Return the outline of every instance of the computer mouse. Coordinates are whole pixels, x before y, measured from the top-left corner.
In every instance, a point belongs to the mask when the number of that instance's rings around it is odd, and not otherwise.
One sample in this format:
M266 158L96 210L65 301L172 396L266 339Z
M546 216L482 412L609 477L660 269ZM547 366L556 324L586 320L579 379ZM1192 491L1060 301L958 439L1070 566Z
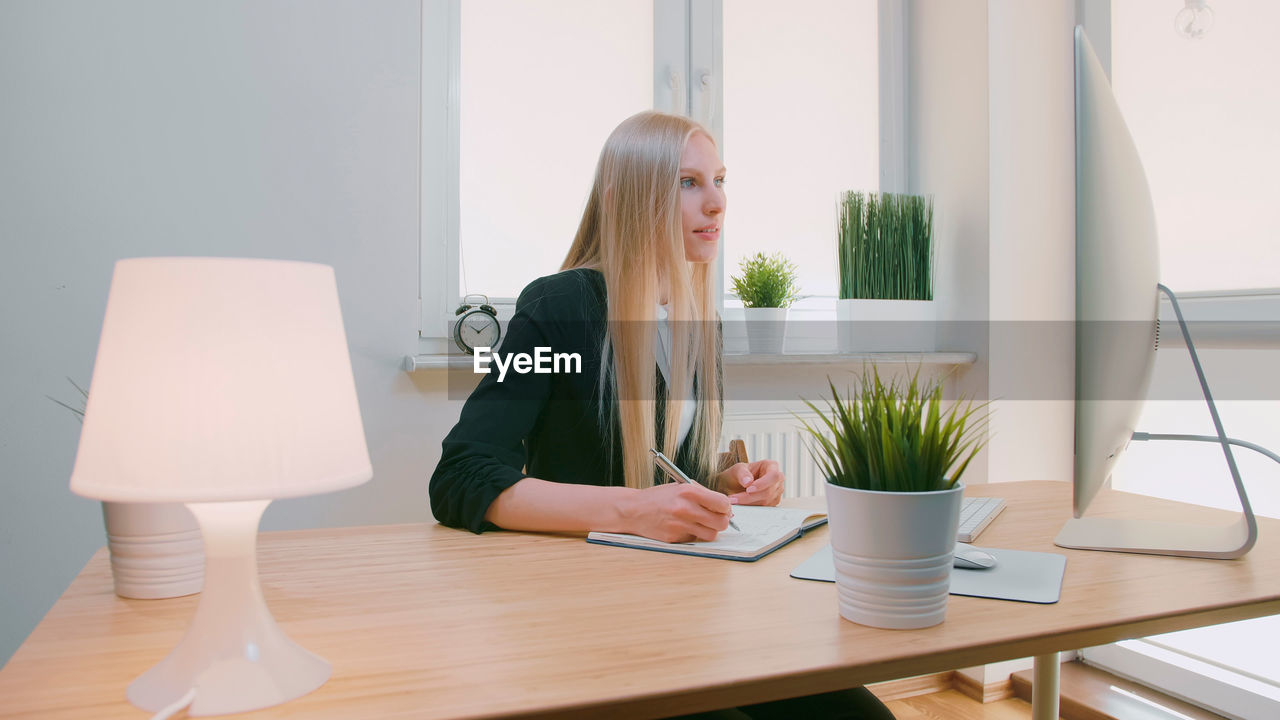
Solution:
M991 569L997 564L996 558L990 554L965 544L957 543L954 553L953 564L955 568L970 569Z

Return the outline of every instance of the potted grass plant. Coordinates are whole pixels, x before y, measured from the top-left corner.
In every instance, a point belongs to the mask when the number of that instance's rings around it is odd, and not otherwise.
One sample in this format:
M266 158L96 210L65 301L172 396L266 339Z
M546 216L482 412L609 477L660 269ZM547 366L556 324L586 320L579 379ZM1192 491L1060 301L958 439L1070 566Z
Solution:
M842 352L867 351L933 351L935 344L935 312L933 300L933 200L921 196L887 193L871 194L849 191L841 195L838 222L838 263L840 294L837 304L838 347Z
M814 424L802 419L810 452L824 475L840 616L857 623L881 628L904 629L927 627L944 621L963 489L960 478L984 443L988 406L961 400L944 410L941 381L920 384L918 372L907 381L883 381L875 370L862 374L857 388L843 398L829 378L831 395L824 410L805 400L817 416Z
M730 277L735 295L743 302L749 349L751 353L776 354L782 352L787 312L792 303L799 297L795 266L780 253L769 255L759 253L740 261L740 274Z

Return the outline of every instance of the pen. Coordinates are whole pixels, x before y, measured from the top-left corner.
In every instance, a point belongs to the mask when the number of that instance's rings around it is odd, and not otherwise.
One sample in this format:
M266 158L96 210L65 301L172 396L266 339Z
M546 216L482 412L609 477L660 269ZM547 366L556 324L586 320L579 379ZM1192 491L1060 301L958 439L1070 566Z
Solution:
M650 452L654 457L656 463L672 480L692 484L697 484L693 479L688 476L682 471L668 458L661 452L651 448ZM730 519L729 524L732 529L740 532L740 528Z

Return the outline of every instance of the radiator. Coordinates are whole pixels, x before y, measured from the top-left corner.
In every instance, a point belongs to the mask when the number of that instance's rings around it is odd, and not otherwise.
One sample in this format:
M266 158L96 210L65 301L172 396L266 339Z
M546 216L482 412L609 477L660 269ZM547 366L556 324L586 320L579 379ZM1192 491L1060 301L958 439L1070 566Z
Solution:
M724 423L725 446L730 440L743 439L749 460L772 459L778 461L786 478L784 497L807 497L824 495L825 480L809 451L811 436L793 415L774 413L745 413L725 416ZM801 416L813 426L816 416Z

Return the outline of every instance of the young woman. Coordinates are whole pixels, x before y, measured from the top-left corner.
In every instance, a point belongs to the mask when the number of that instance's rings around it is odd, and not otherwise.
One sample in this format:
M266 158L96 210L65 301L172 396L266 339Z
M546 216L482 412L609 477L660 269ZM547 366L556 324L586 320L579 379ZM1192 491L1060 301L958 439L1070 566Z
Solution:
M725 210L724 173L712 138L699 126L683 117L647 112L628 118L611 134L601 154L586 210L561 272L535 280L521 294L499 353L575 353L582 358L582 373L572 373L485 375L464 406L459 422L444 440L442 457L429 485L433 512L442 523L480 532L495 526L511 530L628 532L668 541L711 539L728 525L732 504L778 504L785 480L776 461L762 460L714 472L721 424L719 325L714 307L712 271ZM702 485L657 483L650 448L659 448Z
M622 122L606 140L578 232L559 273L535 280L522 291L498 354L578 354L582 372L487 374L464 404L458 423L443 441L442 457L429 483L433 514L443 524L479 532L495 528L530 531L606 531L636 534L667 541L710 540L727 527L735 504L777 505L786 482L776 460L739 463L719 473L716 464L722 417L720 324L715 310L713 268L725 213L724 170L709 132L685 117L645 111ZM893 718L867 691L859 689L728 711L730 717L808 717ZM666 483L654 467L649 448L660 449L700 484Z

